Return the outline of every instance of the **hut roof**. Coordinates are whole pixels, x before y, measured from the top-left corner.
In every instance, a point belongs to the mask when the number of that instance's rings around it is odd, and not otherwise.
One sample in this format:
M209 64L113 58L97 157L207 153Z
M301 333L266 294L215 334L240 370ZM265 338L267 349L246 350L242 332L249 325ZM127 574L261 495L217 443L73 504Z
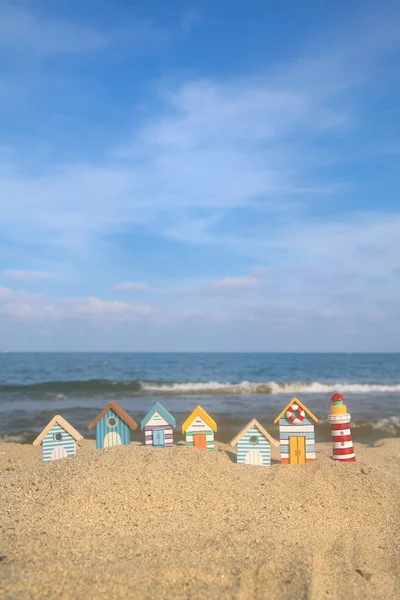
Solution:
M202 418L209 427L215 432L217 431L217 425L215 421L211 417L202 407L198 406L191 414L186 421L182 424L182 433L184 433L193 421L198 417Z
M141 423L142 430L157 411L171 426L176 427L176 421L174 417L170 414L168 410L165 409L161 403L157 402L150 410L142 420Z
M285 407L279 415L275 420L274 423L277 423L290 406L294 403L298 404L306 413L312 419L316 422L318 422L318 418L299 400L295 397L285 406Z
M245 436L247 432L255 426L259 431L270 443L276 447L279 447L279 442L274 439L262 426L254 417L246 426L245 428L240 431L230 443L230 445L234 446Z
M92 430L96 425L103 417L109 410L113 410L133 431L139 426L134 419L128 415L128 413L113 400L97 415L97 416L90 424L88 427L89 430Z
M44 438L47 434L52 428L56 424L58 424L66 431L77 441L83 439L83 436L73 427L60 415L53 416L53 418L33 442L33 445L37 446L40 445Z

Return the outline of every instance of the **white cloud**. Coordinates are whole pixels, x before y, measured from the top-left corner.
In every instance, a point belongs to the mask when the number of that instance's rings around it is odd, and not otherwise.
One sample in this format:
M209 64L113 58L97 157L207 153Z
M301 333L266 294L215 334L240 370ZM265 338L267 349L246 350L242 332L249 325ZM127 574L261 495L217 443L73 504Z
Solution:
M54 305L48 302L39 295L21 291L15 291L8 288L0 287L0 315L4 315L19 320L24 320L28 319L35 320L58 318L60 314Z
M47 298L40 294L33 294L23 291L15 291L5 287L0 287L0 314L18 320L45 321L51 319L62 320L74 318L82 319L92 317L107 319L127 320L148 318L157 312L149 305L138 305L117 301L109 301L94 297L80 299L58 298Z
M150 290L151 286L147 282L139 281L125 281L127 282L122 282L115 285L114 288L119 291L128 292L134 292L138 291L145 292Z
M73 304L73 312L76 314L82 314L94 316L104 315L119 316L125 317L130 316L150 316L154 311L149 305L133 305L125 302L115 301L105 301L94 297L90 297L86 300L77 302Z
M7 270L3 271L3 275L7 278L16 281L27 283L39 283L45 281L54 280L57 278L52 274L44 271L30 270Z
M24 51L44 56L58 54L72 54L95 51L104 48L109 42L107 35L91 27L78 24L65 19L42 16L36 16L28 11L9 4L2 4L0 8L0 47L13 48L19 52Z
M132 19L121 26L98 28L89 23L80 22L61 17L53 17L38 10L34 11L18 7L9 2L0 2L0 50L4 49L7 57L18 55L23 56L28 59L38 58L42 59L59 55L75 55L117 49L123 53L137 53L151 49L169 41L172 36L172 32L149 19L141 18Z
M321 150L320 141L332 135L350 135L355 116L348 96L361 84L354 71L353 63L363 72L362 83L366 82L366 65L360 63L356 50L345 55L337 48L307 59L280 66L279 71L225 80L192 80L175 87L160 86L159 109L155 116L147 115L126 143L117 148L105 149L101 163L59 164L38 175L24 174L20 164L18 170L7 164L0 166L0 197L14 200L4 204L0 221L21 232L21 225L29 229L31 236L57 233L57 244L79 247L82 242L90 245L92 235L118 231L120 227L139 223L152 228L154 233L191 243L223 244L229 247L251 249L252 245L212 232L221 218L234 208L261 206L263 210L290 215L294 208L287 199L297 195L308 199L313 192L322 200L340 189L340 182L321 181L317 171L327 159ZM390 46L373 46L379 57L386 56L396 43L393 39ZM335 156L329 156L329 164L346 159L343 149ZM318 141L318 152L314 149L313 141ZM203 210L201 217L192 211Z
M203 288L203 292L207 294L233 294L242 293L257 288L259 284L259 280L254 277L226 277L215 281L207 285Z

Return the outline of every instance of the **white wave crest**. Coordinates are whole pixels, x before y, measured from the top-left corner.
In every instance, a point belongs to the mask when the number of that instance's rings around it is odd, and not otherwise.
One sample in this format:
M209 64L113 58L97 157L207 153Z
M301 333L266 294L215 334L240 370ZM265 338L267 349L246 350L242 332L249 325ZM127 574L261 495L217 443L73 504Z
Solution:
M400 430L400 417L392 416L391 417L379 419L379 420L373 423L372 427L376 430L380 430L384 431L393 435L397 435Z
M245 381L237 384L231 383L210 381L208 382L196 382L174 383L153 383L141 382L142 390L148 392L158 392L184 394L242 394L271 393L268 384L251 383Z
M144 392L175 394L262 394L302 393L317 394L340 392L356 394L377 393L393 393L400 392L400 384L389 385L373 384L349 383L342 382L330 383L313 382L309 383L302 382L280 383L273 381L262 383L243 381L239 383L220 382L211 381L207 382L158 383L146 382L141 382L141 387Z
M22 433L23 434L4 434L0 435L0 443L22 443L26 442L26 434Z
M344 382L328 383L315 382L309 383L298 382L283 384L272 382L268 384L271 388L271 393L280 393L284 392L291 393L299 392L308 393L329 393L338 392L358 394L373 393L391 393L400 392L400 384L389 385L375 384L348 383Z

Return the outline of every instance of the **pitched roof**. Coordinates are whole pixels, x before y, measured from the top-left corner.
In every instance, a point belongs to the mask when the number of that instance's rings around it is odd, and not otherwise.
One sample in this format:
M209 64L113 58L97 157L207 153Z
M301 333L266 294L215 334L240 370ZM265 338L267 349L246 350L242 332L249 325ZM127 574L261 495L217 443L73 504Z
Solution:
M182 433L185 433L186 430L195 419L197 417L202 418L209 427L215 432L217 431L217 424L203 408L199 406L197 407L183 424L182 427Z
M33 442L33 445L37 446L40 445L44 438L47 434L52 428L56 424L58 424L66 431L77 441L83 439L83 436L74 428L60 415L53 416L53 418Z
M96 425L103 417L109 410L113 410L133 431L139 426L134 419L128 415L128 413L113 400L97 415L97 416L90 424L88 427L89 430L92 430Z
M279 447L279 442L274 439L262 426L254 417L246 426L245 428L240 431L230 443L230 445L235 446L240 440L244 436L245 436L247 432L255 426L263 436L268 439L270 443L276 447Z
M318 418L300 401L295 397L294 397L285 407L279 415L275 420L274 423L277 423L290 406L294 403L298 404L308 415L308 416L316 422L318 422Z
M171 426L176 427L176 421L174 417L163 407L161 403L157 402L150 410L145 417L141 420L141 428L142 430L157 411Z

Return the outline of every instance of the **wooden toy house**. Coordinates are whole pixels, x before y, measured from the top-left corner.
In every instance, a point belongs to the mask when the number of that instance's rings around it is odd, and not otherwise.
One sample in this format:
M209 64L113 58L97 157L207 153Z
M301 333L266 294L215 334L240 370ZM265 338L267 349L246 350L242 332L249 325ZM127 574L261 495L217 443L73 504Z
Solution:
M233 446L237 446L237 464L244 464L266 466L270 466L271 462L271 444L277 448L280 444L267 432L254 417L246 426L230 443Z
M173 446L173 428L176 427L176 420L158 401L141 421L141 428L145 433L145 444L157 447L169 447Z
M111 401L99 414L88 427L89 431L96 427L96 448L101 449L112 446L129 445L130 441L130 430L135 430L138 426L135 420L129 416L127 412L118 405L115 401Z
M43 430L38 437L34 440L33 445L36 446L42 445L42 451L43 461L46 462L76 455L76 442L82 440L83 436L76 430L60 415L56 415Z
M279 422L281 464L304 464L315 460L315 443L314 422L318 422L318 419L297 398L293 398L274 421L274 423Z
M215 422L205 410L198 406L187 419L182 426L182 433L186 433L186 445L201 449L206 449L212 451L214 450L214 434L217 430L217 426Z

